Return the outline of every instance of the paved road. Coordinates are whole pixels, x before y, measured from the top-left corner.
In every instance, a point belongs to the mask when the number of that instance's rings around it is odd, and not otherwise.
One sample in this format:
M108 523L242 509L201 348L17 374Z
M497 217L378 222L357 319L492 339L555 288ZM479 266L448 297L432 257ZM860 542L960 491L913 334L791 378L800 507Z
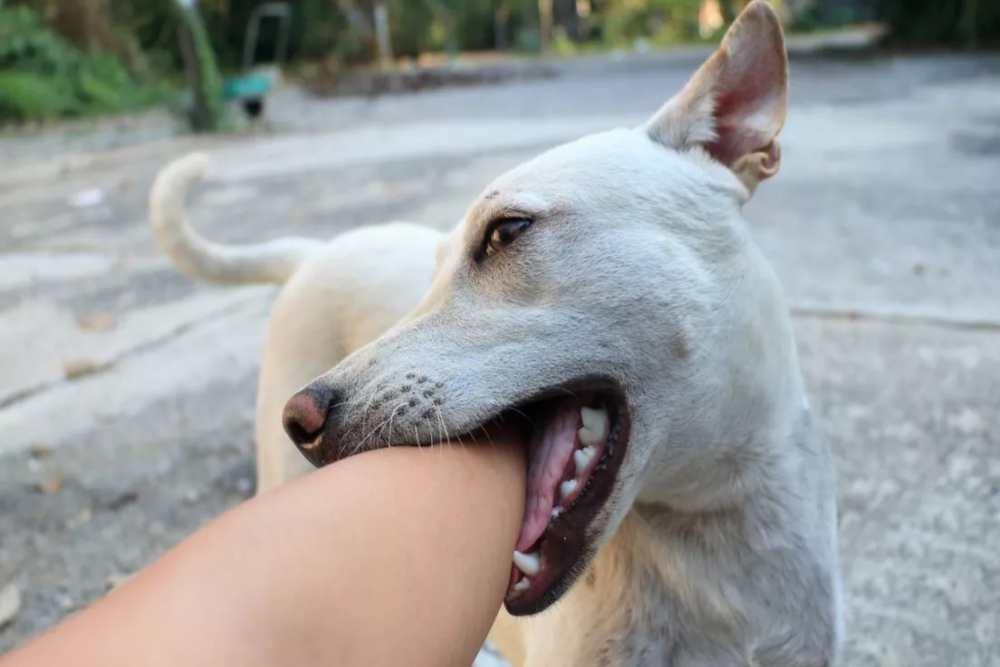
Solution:
M594 129L639 122L684 80L691 64L681 57L635 61L592 61L555 79L391 98L315 101L286 89L274 100L270 131L215 139L184 138L160 115L26 137L0 135L0 552L0 591L12 582L21 594L20 611L0 633L2 652L94 598L215 514L252 493L251 439L254 380L271 288L226 289L194 284L178 275L153 247L145 221L145 199L152 177L164 160L199 146L215 156L211 178L193 206L196 225L221 241L259 240L289 233L328 236L354 226L402 217L444 228L460 217L466 204L492 177L543 148ZM842 544L850 613L845 665L986 667L1000 661L1000 394L1000 57L926 57L906 58L805 59L793 64L792 113L785 132L783 173L762 188L746 212L790 293L807 381L823 435L835 448L840 478Z

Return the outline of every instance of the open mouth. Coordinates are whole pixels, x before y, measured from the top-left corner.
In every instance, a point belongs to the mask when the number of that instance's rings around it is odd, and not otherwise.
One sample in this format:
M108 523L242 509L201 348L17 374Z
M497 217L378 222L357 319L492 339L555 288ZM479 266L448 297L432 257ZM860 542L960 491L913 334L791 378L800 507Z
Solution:
M526 416L530 422L527 491L525 513L515 550L505 604L511 615L536 614L558 599L575 579L592 550L589 537L590 525L609 498L628 443L629 427L628 411L622 392L617 389L570 391L564 387L546 394L561 393L561 397L538 400L503 413L498 419L514 418L509 413Z
M493 427L523 429L522 436L528 450L527 491L524 516L514 552L505 605L512 615L527 615L542 611L554 602L569 588L595 550L594 539L600 529L592 525L609 499L628 446L631 422L624 393L617 384L606 379L590 378L552 387L493 415L464 432L475 438L482 432L489 434ZM326 445L339 442L337 437L328 437L327 428L315 434L292 435L303 454L318 467L347 456L340 447Z

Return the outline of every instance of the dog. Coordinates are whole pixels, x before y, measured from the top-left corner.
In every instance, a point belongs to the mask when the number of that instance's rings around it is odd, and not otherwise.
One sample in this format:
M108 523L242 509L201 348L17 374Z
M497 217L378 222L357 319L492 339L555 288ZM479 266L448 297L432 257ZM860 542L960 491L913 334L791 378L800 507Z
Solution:
M215 246L198 236L184 220L184 196L205 169L204 157L190 157L165 168L151 192L152 223L161 244L184 272L220 282L273 282L285 285L274 307L260 376L257 426L259 484L265 490L309 469L373 448L442 442L477 432L499 420L520 424L529 445L528 496L506 600L489 637L510 662L530 667L667 665L674 667L820 667L834 664L843 630L834 477L830 450L815 438L790 323L779 282L754 242L740 210L760 182L779 171L779 140L787 105L787 60L780 23L766 2L756 0L740 14L717 49L679 92L641 126L591 135L548 151L498 178L477 198L454 231L446 235L405 223L358 229L326 243L297 238L246 247Z

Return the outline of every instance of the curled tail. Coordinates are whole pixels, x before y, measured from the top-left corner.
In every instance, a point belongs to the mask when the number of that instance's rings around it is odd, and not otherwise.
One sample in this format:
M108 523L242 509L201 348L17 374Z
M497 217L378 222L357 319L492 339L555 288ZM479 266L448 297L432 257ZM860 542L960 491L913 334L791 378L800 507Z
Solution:
M160 171L153 186L150 197L150 213L153 230L159 244L181 270L189 276L214 282L231 284L268 282L281 284L285 282L308 256L324 245L321 241L301 238L285 238L253 245L231 246L214 243L203 238L188 224L184 206L187 193L202 177L208 164L207 155L194 152L169 164Z

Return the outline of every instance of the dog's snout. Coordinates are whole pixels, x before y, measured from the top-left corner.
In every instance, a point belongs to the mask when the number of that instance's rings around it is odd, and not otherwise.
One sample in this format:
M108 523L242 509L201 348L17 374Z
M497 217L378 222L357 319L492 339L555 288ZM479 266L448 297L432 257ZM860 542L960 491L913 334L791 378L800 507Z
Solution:
M322 440L331 407L335 403L333 390L317 388L310 386L292 396L285 405L282 420L285 431L305 457L314 465L318 466L324 463Z

